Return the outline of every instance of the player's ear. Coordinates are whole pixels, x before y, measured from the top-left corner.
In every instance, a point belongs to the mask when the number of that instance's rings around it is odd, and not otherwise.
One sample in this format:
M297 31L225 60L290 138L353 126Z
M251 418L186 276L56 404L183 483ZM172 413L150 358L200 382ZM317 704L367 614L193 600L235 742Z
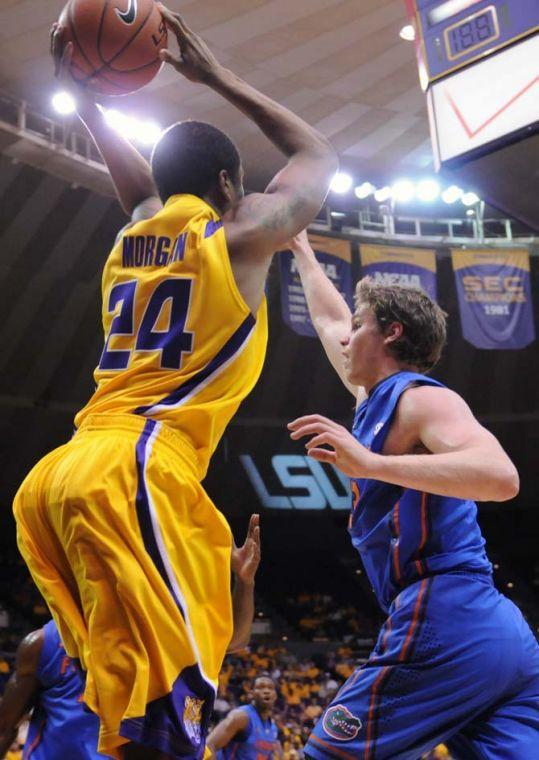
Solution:
M231 204L234 200L236 195L235 189L235 185L232 178L227 170L224 169L219 172L218 181L219 190L224 199L227 204Z
M402 337L404 330L402 322L395 321L386 326L384 331L385 337L385 343L390 343L395 341Z

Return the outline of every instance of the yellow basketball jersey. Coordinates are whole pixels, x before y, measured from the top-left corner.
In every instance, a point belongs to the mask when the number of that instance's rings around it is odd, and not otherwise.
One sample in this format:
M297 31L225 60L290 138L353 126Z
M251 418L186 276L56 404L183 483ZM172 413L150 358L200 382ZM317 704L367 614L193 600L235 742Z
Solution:
M210 458L232 416L256 382L262 369L267 341L267 312L265 299L255 317L250 311L237 288L231 267L222 223L217 213L201 199L192 195L178 195L169 199L163 209L151 219L142 221L125 231L112 250L104 269L102 284L105 345L99 364L95 371L96 390L89 402L75 417L77 428L90 413L132 413L156 419L183 433L191 440L198 454L200 478L205 475Z

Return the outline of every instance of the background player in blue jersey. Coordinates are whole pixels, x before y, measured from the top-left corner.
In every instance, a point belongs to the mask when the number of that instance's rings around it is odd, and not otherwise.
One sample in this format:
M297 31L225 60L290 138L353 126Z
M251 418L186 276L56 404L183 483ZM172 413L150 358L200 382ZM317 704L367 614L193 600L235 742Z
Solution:
M360 554L377 598L387 617L369 661L354 673L324 712L306 747L307 757L322 758L413 759L444 741L454 756L465 759L531 760L539 756L539 647L517 607L495 589L478 522L475 501L503 501L515 497L520 486L516 469L493 435L479 424L464 401L455 393L424 374L436 364L445 342L445 314L422 290L377 284L366 278L357 285L354 315L318 265L304 233L292 242L312 318L328 356L348 389L359 399L351 435L344 427L320 415L305 416L289 424L293 440L308 436L307 453L317 460L334 464L352 479L353 507L350 522L351 539Z
M97 752L99 719L82 704L84 685L82 674L66 654L54 622L50 621L42 628L27 635L18 647L15 670L8 683L0 707L0 758L4 756L16 736L18 725L26 714L33 708L28 734L23 753L24 760L51 760L64 757L68 760L88 760L107 757Z
M252 695L252 704L243 706L233 710L229 714L222 722L218 724L208 737L207 744L208 748L221 760L263 760L267 758L277 758L282 756L281 746L278 737L278 729L271 715L277 696L274 682L269 676L261 675L254 680Z

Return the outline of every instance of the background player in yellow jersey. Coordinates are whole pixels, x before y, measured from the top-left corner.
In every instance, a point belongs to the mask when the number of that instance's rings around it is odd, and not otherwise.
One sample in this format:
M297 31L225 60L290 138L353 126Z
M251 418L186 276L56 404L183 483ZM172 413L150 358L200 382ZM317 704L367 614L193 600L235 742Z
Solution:
M55 619L68 655L78 658L87 674L84 700L100 717L99 751L120 758L201 758L222 660L232 638L233 605L230 590L232 538L228 524L199 484L226 425L259 376L264 358L267 331L264 282L273 253L314 218L337 168L335 154L326 139L303 121L223 68L204 44L178 17L162 8L167 24L180 43L181 55L166 51L162 56L189 80L205 83L248 116L289 160L263 193L243 197L242 168L236 148L224 134L210 125L190 121L172 126L155 146L151 169L133 147L108 128L95 104L79 94L79 111L107 163L119 197L133 222L117 239L103 272L103 319L105 345L95 376L97 391L76 418L77 431L72 440L40 461L25 479L14 504L20 549ZM60 75L65 76L71 53L69 44L62 53L62 28L55 26L51 40ZM252 611L252 590L246 583L235 602Z

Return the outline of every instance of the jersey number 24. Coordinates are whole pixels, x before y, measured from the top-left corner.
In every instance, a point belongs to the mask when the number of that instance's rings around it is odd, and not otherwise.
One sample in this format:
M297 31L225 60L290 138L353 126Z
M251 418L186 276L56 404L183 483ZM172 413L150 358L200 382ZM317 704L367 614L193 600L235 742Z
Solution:
M192 280L187 278L170 278L159 282L150 297L136 334L134 324L135 298L138 282L134 280L117 284L111 290L108 305L109 313L114 312L121 303L120 309L112 322L99 364L99 369L113 371L127 369L133 352L160 352L160 368L175 370L180 369L183 353L191 353L193 345L193 333L185 330L191 295ZM135 338L133 349L124 350L108 348L113 336L131 336ZM163 308L170 300L170 315L168 329L156 331L155 327Z

